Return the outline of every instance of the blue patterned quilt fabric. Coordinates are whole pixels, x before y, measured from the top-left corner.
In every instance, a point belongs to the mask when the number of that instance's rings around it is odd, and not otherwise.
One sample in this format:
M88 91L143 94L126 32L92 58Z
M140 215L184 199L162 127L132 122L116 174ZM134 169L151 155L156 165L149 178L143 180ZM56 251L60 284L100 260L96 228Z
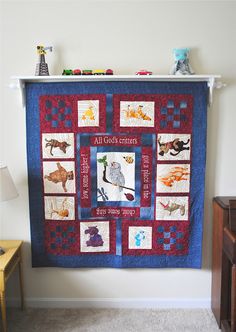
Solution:
M206 82L176 82L118 81L88 82L49 83L26 83L26 101L27 149L32 258L32 267L69 267L160 268L201 268L206 150L207 110L208 87Z

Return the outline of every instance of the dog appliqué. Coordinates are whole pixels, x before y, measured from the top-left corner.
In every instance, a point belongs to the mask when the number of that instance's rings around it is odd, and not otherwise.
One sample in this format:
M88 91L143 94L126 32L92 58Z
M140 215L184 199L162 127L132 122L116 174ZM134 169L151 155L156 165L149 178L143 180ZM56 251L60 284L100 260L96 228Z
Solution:
M159 137L158 141L159 147L159 151L160 149L159 155L163 156L163 155L168 153L171 149L172 150L176 151L176 153L170 152L170 155L175 156L176 156L181 152L185 150L189 150L191 148L187 147L188 143L189 145L190 139L187 140L187 142L182 141L178 138L177 138L172 141L166 142L167 143L161 142L161 137Z
M45 144L45 148L50 147L50 153L53 157L53 148L59 148L62 152L66 153L66 149L71 145L69 144L65 141L61 142L55 139L48 140L46 139L44 140L48 143Z

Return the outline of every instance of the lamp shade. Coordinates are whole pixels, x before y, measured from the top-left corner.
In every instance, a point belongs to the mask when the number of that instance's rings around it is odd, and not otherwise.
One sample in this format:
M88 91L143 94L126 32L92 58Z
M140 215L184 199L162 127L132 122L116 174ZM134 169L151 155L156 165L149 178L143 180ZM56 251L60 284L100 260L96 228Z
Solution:
M0 166L0 201L5 201L10 200L17 197L18 195L18 193L15 186L11 176L7 167L8 166Z

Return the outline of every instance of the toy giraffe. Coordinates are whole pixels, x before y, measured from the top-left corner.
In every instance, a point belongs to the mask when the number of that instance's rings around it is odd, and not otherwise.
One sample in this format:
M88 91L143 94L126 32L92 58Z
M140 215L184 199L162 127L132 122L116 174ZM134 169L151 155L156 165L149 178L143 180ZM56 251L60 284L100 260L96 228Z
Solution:
M35 77L36 76L49 76L48 66L46 62L45 63L45 58L46 50L50 50L48 51L52 52L52 48L51 46L47 47L41 46L43 45L38 45L37 48L37 52L39 56L39 61L36 65Z

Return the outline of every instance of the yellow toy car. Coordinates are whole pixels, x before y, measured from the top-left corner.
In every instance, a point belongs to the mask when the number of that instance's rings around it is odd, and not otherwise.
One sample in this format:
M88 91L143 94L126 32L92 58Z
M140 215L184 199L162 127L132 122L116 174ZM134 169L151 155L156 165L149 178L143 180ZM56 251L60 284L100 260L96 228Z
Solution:
M93 72L93 75L105 75L106 73L106 71L102 69L97 69L93 70L92 74Z

